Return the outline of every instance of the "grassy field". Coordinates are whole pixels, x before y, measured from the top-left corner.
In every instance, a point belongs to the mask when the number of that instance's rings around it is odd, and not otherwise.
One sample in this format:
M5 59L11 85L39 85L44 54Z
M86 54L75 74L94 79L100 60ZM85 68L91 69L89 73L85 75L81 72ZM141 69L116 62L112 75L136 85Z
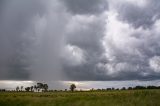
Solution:
M160 90L127 90L123 91L103 91L83 92L54 92L40 93L14 92L0 92L0 106L160 106Z

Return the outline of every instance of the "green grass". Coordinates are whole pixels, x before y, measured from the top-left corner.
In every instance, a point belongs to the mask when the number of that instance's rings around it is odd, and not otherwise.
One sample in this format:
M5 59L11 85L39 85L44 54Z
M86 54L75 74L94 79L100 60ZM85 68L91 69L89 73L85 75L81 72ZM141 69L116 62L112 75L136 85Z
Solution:
M0 93L0 106L160 106L160 90L126 90L124 91L104 91L84 92L54 92L40 93L14 92L6 92Z

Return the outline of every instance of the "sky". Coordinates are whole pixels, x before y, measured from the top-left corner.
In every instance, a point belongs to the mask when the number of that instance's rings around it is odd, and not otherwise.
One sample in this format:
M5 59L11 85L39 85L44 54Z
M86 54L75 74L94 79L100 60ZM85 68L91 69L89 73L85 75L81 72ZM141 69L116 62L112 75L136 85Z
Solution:
M160 0L46 0L0 0L0 80L15 80L56 81L123 81L151 81L160 79L160 11Z

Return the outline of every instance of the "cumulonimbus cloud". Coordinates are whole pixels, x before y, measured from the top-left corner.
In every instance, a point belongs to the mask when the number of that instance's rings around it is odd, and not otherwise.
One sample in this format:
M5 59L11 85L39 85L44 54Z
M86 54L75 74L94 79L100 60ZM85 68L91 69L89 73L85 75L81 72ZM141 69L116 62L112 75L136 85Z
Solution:
M159 14L160 2L156 0L149 1L145 0L98 0L100 1L94 0L54 0L44 1L40 0L31 1L17 0L9 2L2 0L0 4L0 73L0 79L22 79L45 80L127 80L138 79L140 80L159 79L159 74L160 70L159 66L160 60L159 58L160 54L160 42L159 44L160 36L160 25Z

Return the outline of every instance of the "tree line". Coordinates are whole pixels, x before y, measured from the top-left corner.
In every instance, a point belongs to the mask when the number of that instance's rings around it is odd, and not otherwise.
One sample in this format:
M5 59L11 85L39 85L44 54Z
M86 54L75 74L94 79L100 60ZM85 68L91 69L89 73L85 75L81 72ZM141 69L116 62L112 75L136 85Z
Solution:
M111 87L113 88L100 89L95 89L93 88L89 90L91 91L102 91L115 90L135 90L148 89L160 89L160 86L137 86L133 87L127 87L117 88Z
M33 86L23 88L25 87L23 86L17 86L15 90L12 91L21 92L21 91L30 92L52 92L65 91L73 91L71 92L75 91L76 87L76 86L75 84L71 84L69 88L69 90L65 89L66 90L48 90L49 86L48 88L48 84L42 83L37 83L37 84ZM134 87L127 87L117 88L111 87L113 88L99 89L95 89L93 88L88 91L102 91L117 90L134 90L149 89L160 89L160 86L136 86ZM0 89L0 92L5 92L8 90L4 89Z
M26 91L26 92L33 92L34 91L34 92L40 92L40 91L44 91L45 92L45 91L48 91L48 84L45 84L45 83L37 83L36 85L33 86L27 87L24 88L24 86L18 86L16 87L15 91L19 92L18 91ZM23 88L24 88L24 89Z

